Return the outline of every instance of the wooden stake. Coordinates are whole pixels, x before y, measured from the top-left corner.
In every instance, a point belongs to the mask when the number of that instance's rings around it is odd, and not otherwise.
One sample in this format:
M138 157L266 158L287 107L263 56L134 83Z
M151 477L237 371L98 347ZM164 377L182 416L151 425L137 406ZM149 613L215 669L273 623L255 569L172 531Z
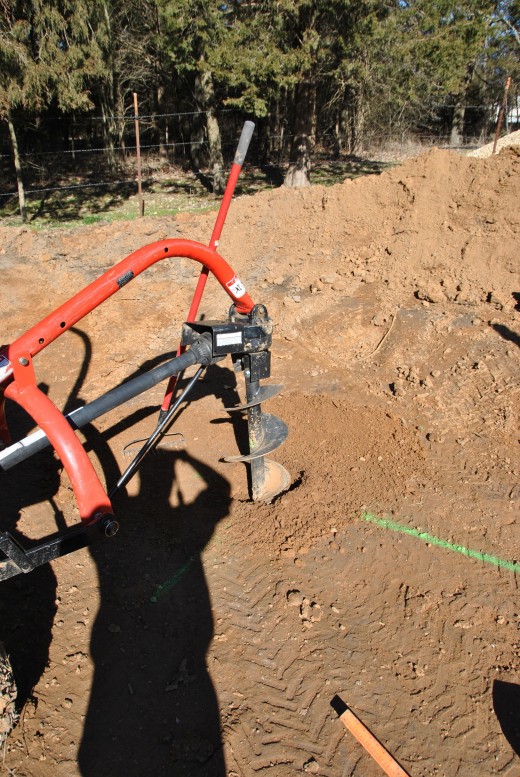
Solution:
M497 126L494 141L492 153L494 155L496 151L497 144L501 130L504 116L507 109L507 97L508 93L511 83L511 77L508 77L506 82L502 104L501 104L497 120Z
M144 213L144 205L142 193L141 163L141 161L139 131L138 104L137 94L133 92L134 104L134 119L136 143L137 161L138 190L139 212L140 217L143 217Z
M344 725L365 749L373 759L383 770L388 777L410 777L410 776L359 719L348 707L339 696L335 696L331 701L331 705L338 714L341 721Z

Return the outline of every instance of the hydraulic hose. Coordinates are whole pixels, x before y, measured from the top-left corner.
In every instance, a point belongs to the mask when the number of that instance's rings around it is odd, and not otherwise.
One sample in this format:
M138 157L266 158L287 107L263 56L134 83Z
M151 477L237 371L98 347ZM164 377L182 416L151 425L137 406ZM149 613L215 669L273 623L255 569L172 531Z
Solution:
M210 364L212 359L212 348L211 335L203 335L193 343L188 351L120 385L94 400L64 416L73 428L78 429L151 388L166 379L183 371L196 364ZM0 469L5 471L49 446L50 442L42 430L40 430L0 452Z

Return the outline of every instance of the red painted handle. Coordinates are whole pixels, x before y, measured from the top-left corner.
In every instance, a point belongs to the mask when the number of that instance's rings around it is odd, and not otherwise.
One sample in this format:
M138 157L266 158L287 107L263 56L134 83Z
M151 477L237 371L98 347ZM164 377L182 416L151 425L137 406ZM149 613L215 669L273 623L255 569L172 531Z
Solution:
M0 422L0 439L8 441L9 436L3 408L4 395L21 405L45 432L60 458L70 478L77 501L82 522L91 523L112 512L111 504L82 445L63 415L37 386L32 363L33 357L134 278L156 262L169 257L185 257L200 262L206 272L212 272L236 306L236 310L247 315L255 304L228 263L212 248L194 241L172 239L157 242L137 250L106 272L0 352Z
M157 242L139 249L117 264L28 331L0 353L6 356L11 362L27 353L33 356L66 331L139 274L156 262L169 257L185 257L197 261L209 269L235 304L238 312L247 314L254 305L253 301L231 267L222 257L209 247L195 241L174 239ZM3 372L4 380L12 373Z

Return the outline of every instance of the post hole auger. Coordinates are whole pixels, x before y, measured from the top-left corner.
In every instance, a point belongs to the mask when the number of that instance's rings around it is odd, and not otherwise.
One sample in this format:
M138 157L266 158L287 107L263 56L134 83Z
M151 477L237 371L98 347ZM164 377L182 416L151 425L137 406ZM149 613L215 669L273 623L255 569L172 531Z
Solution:
M265 457L284 442L288 434L287 425L280 419L263 412L261 404L280 391L282 386L261 383L270 376L272 325L265 305L255 303L230 265L217 251L217 245L234 189L249 143L254 125L245 123L209 247L192 240L176 239L162 240L138 249L106 272L9 345L0 348L0 471L4 473L49 445L53 447L70 478L81 520L76 525L38 541L27 549L7 531L0 532L0 581L30 570L84 546L97 534L114 536L120 528L112 506L112 499L137 471L146 455L153 450L172 425L178 410L207 366L230 356L236 371L244 373L246 402L238 410L246 411L249 425L249 452L225 459L230 462L243 461L250 467L250 495L253 500L269 502L290 486L290 477L284 468ZM179 348L175 357L125 382L85 405L64 415L37 385L35 358L52 342L152 265L169 257L184 257L200 263L202 269L186 322L182 328ZM165 380L168 384L156 427L125 471L107 493L75 431ZM211 272L232 302L228 319L223 321L196 321L198 308L207 278ZM18 441L12 442L5 412L5 398L14 401L32 417L39 430ZM198 367L176 398L177 379L187 368Z

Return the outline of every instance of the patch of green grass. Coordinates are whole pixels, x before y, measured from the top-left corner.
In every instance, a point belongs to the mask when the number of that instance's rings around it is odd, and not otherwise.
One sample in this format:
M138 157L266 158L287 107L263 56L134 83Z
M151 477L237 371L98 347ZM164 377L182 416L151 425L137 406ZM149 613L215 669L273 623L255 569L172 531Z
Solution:
M103 216L97 215L87 215L82 218L82 223L86 225L95 224L93 223L98 223L104 220Z
M27 204L28 224L35 229L41 228L88 225L139 218L139 207L136 183L130 180L108 184L103 188L89 185L88 175L82 188L80 176L75 176L73 185L69 179L61 182L62 186L75 185L73 189L54 190L34 195L27 193ZM160 172L143 185L144 212L146 216L174 216L181 212L204 212L218 209L222 198L211 193L203 183L204 175L197 177L193 173L171 168L168 173ZM389 164L352 157L335 160L326 159L316 155L311 176L311 183L329 186L349 178L382 172ZM236 187L236 195L248 195L275 188L283 184L286 166L267 165L260 167L246 165ZM0 206L0 226L22 226L16 198L12 198Z

